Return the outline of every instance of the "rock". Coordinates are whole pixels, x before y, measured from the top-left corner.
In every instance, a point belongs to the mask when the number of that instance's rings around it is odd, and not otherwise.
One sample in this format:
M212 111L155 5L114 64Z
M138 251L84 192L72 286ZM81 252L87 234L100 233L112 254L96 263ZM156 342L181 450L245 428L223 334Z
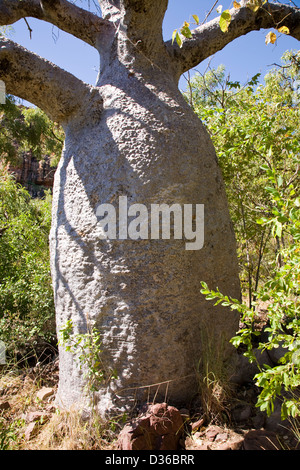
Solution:
M49 387L44 387L38 391L36 396L39 400L44 401L48 398L54 394L54 389Z
M192 437L188 437L185 441L185 449L188 450L239 450L242 446L244 440L243 436L232 431L222 429L217 426L209 426L206 431L196 432Z
M55 172L55 168L51 167L51 164L49 156L44 156L42 160L37 160L33 155L31 151L23 153L20 163L14 166L10 163L8 166L8 171L14 175L17 182L25 186L32 196L43 195L45 188L52 188Z
M263 428L265 424L266 416L264 412L257 412L257 414L251 418L252 424L255 429L259 429Z
M289 420L282 420L281 415L281 408L282 402L280 398L276 398L274 402L274 409L270 416L265 415L265 428L269 431L277 432L281 434L282 434L283 430L289 428L290 424ZM284 391L283 394L285 393Z
M237 357L236 362L235 371L231 378L231 382L237 385L242 385L246 383L248 383L252 381L254 376L257 372L258 370L256 365L255 364L251 364L247 358L241 354L240 353Z
M244 450L280 450L281 448L280 442L279 442L275 433L271 431L263 430L251 430L245 435L244 440Z
M44 424L45 422L49 420L49 415L46 413L37 411L34 411L27 413L25 417L26 422L30 423L33 422L39 422L40 424Z
M189 437L185 440L185 450L209 450L208 445L208 443L204 443L204 441L200 439L194 437L193 438Z
M164 403L149 406L146 412L141 416L137 418L131 423L126 425L121 432L118 439L118 450L177 450L183 430L183 420L179 410L174 407L170 406Z
M254 353L258 362L259 365L262 366L267 365L273 367L274 365L269 355L269 351L265 350L258 349L254 349Z
M57 408L53 403L49 403L49 404L45 406L45 410L50 413L54 413L57 409Z
M239 354L237 357L235 368L235 372L231 378L231 382L237 385L241 385L247 383L252 382L254 375L258 373L259 369L256 363L250 363L248 358L243 355ZM260 366L265 364L273 367L274 365L270 358L268 353L266 350L262 351L257 348L253 351Z
M242 447L244 440L244 436L238 435L240 434L235 434L231 440L229 441L230 449L228 450L238 450Z
M204 419L202 418L196 421L197 422L192 423L192 432L193 432L199 429L204 423Z
M10 408L10 403L7 401L2 401L4 402L0 402L0 411L6 410Z
M206 439L211 440L209 441L214 441L214 440L219 433L222 433L223 429L218 426L212 425L206 429L205 434Z
M26 440L30 440L36 433L38 428L38 425L36 421L32 421L27 427L25 431L25 438Z
M214 446L213 450L240 450L244 441L244 437L242 436L236 435L236 436L232 438L227 441L220 444L216 446Z
M226 432L220 432L222 433L218 433L215 439L215 442L220 442L228 440L229 436L230 435Z
M189 420L190 416L189 410L185 408L182 408L179 410L182 417L184 421L185 421Z

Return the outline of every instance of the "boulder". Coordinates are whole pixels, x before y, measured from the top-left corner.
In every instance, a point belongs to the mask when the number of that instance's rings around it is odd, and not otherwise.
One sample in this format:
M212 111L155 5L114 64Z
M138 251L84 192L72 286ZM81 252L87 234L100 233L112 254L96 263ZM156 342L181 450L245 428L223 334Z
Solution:
M177 450L179 446L179 442L183 431L183 419L178 409L165 403L150 405L145 413L134 420L129 424L125 425L119 436L118 445L118 450Z

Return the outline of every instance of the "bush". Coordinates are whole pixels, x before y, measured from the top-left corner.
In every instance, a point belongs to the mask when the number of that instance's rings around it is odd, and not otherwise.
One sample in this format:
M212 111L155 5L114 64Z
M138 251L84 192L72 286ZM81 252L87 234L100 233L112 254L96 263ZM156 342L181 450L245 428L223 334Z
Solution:
M8 353L15 352L21 348L27 346L40 338L50 341L54 338L54 304L49 264L48 237L51 220L51 196L48 192L43 200L32 199L27 191L15 182L14 178L3 169L0 169L0 338L6 345Z
M260 372L254 377L256 384L260 389L257 406L269 415L274 411L275 398L281 398L281 413L282 419L289 417L297 418L300 414L299 388L300 384L300 200L296 195L293 183L290 183L286 186L281 175L277 177L273 170L265 167L270 184L267 189L271 195L272 206L269 215L257 221L260 225L269 225L275 241L278 236L283 242L283 248L279 250L273 264L277 266L280 258L280 265L271 279L266 282L256 294L257 302L261 301L268 302L268 324L264 331L269 335L267 341L259 341L258 348L262 350L268 350L277 349L280 345L285 353L281 358L278 365L274 367L266 365L262 367L258 365ZM217 299L216 303L238 310L241 314L242 327L231 341L236 348L242 345L247 346L244 354L252 362L257 360L253 351L253 339L261 334L255 327L259 315L253 308L249 308L246 304L222 294L218 291L211 291L203 281L201 293L205 295L207 300Z

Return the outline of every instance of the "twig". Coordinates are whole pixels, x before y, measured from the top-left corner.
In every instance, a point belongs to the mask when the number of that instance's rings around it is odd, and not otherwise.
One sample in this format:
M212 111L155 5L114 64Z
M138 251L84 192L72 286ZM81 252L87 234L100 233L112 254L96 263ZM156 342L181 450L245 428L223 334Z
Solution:
M212 7L205 17L203 22L200 24L202 25L204 24L209 16L213 10L215 6L218 2L218 0L216 0Z
M29 31L29 34L31 40L32 38L32 33L33 31L30 26L26 18L24 18L24 20L26 24Z

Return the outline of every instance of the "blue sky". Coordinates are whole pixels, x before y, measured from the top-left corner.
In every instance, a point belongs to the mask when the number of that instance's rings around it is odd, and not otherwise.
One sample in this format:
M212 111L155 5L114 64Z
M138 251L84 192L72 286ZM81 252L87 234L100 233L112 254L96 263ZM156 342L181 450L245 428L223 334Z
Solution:
M87 83L94 84L96 80L99 66L99 57L97 52L90 46L49 24L29 17L28 22L33 31L31 40L28 29L24 20L19 21L13 25L13 30L10 35L11 39L72 73ZM231 80L238 80L243 83L259 71L264 76L271 67L267 67L274 63L280 63L281 55L288 49L299 49L299 41L285 35L281 35L275 44L265 45L266 30L254 32L240 38L228 45L214 56L211 62L212 68L222 64L226 65L226 70L230 75ZM164 38L169 40L174 29L180 28L185 20L189 21L193 14L198 14L201 23L214 3L214 0L169 0L169 5L163 25ZM232 1L222 0L217 3L209 19L219 16L216 11L217 5L222 5L224 9L232 7ZM84 8L88 7L88 0L77 0L77 4ZM197 67L200 72L204 72L207 65L207 60ZM180 85L181 90L185 87L185 80L181 78ZM300 0L294 0L294 4L300 7Z

